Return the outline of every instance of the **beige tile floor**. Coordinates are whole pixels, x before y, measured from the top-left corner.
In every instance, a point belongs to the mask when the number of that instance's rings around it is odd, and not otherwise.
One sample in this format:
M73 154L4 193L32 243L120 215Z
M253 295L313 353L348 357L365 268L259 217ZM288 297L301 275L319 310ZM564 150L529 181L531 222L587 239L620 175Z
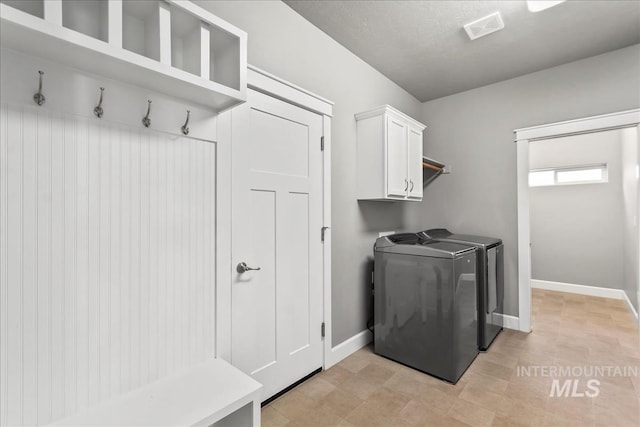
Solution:
M536 366L577 368L588 374L589 367L616 366L639 370L640 358L638 329L623 301L533 289L533 332L529 334L504 329L487 353L480 354L455 386L375 355L370 346L360 350L326 371L322 372L269 404L262 409L262 426L367 426L515 426L640 426L640 380L637 376L625 375L580 376L576 394L589 390L585 382L597 379L601 384L591 384L599 393L594 397L549 396L554 378L564 380L556 377L518 375L518 368Z

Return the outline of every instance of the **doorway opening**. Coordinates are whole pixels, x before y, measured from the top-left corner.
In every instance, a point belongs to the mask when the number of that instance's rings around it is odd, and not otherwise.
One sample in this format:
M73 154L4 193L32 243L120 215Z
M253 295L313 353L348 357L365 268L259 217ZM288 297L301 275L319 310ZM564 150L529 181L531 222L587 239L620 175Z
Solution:
M640 130L640 109L627 111L580 119L543 125L515 130L517 148L518 230L518 254L519 330L527 332L531 332L531 281L532 277L531 260L531 197L529 185L529 178L531 154L530 149L533 142L593 133L616 129L632 128L636 146L635 165L640 164L638 156L638 149ZM638 206L637 202L632 216L635 218L634 236L635 248L633 277L631 279L635 294L631 292L630 303L636 310L640 301L639 285L640 281L638 247L640 236L638 232ZM636 182L636 201L638 197L638 186Z

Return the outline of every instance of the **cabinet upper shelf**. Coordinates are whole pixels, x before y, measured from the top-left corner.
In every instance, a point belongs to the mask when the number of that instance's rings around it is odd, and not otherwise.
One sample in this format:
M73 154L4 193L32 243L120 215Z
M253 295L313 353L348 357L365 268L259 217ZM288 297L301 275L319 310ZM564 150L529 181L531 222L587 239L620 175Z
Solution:
M246 55L247 37L246 33L188 1L170 0L123 1L119 0L99 1L38 0L29 2L10 0L0 2L0 42L3 47L66 64L80 70L132 84L202 105L216 112L226 109L246 100Z

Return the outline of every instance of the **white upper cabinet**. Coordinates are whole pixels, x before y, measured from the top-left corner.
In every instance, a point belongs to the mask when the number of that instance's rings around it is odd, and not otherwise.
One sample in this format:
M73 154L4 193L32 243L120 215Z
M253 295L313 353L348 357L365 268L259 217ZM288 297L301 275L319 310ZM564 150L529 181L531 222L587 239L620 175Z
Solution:
M359 200L408 200L421 201L423 193L422 153L422 133L426 126L390 106L386 105L356 115L357 125L357 196Z
M216 112L226 109L246 100L247 37L246 33L189 1L171 0L0 0L0 43L3 47L71 66L80 70L149 89L198 104Z

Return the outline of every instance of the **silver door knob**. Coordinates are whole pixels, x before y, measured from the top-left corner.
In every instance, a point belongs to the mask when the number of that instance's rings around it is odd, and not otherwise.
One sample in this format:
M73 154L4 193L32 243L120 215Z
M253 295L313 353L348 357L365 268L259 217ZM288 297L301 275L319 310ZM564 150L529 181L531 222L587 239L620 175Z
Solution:
M241 262L237 265L236 270L237 272L241 274L247 271L254 270L261 270L261 268L260 267L254 268L249 267L245 262Z

